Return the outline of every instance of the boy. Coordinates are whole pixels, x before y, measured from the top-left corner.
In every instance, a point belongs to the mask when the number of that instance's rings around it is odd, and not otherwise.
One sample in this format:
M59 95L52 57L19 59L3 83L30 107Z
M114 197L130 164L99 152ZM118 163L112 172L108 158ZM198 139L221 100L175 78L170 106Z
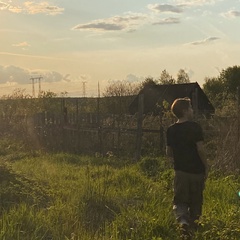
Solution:
M175 172L174 183L174 191L173 208L177 220L179 224L185 239L188 234L188 227L196 227L196 222L202 214L203 195L204 185L208 172L208 167L203 147L203 135L201 127L198 123L191 121L193 118L193 111L190 99L188 98L179 98L174 101L171 107L172 113L178 118L177 122L170 126L167 130L167 145L166 152L169 157L173 159L173 163Z

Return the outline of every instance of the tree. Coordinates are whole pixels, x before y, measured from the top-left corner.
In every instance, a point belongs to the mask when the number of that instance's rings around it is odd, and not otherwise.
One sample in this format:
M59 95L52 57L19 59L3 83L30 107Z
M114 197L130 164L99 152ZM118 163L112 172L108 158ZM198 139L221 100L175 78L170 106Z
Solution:
M140 84L135 84L124 80L122 81L116 81L110 82L110 84L106 87L104 93L103 91L103 95L104 97L121 96L129 96L138 94L140 88Z
M131 96L137 95L139 92L141 87L140 83L132 83L124 80L122 81L118 81L110 82L110 83L106 88L103 94L104 98L105 97L102 101L101 107L107 112L114 113L118 114L126 112L130 103L131 100L132 102L132 98Z
M151 77L149 77L145 78L146 79L142 82L141 86L141 90L142 89L147 86L156 86L157 84L155 80Z
M217 77L209 78L205 78L205 82L203 85L203 89L217 110L223 111L224 109L224 112L227 108L228 112L236 112L237 89L240 85L240 66L232 66L234 67L229 67L221 71L219 76Z
M225 99L225 94L223 90L224 86L223 82L218 78L215 77L211 78L207 77L205 78L205 82L203 85L203 89L205 93L208 97L211 102L215 107L219 107L222 105L223 101L224 97Z
M13 90L12 94L6 95L4 95L0 98L3 99L28 99L33 98L28 94L26 93L26 89L17 88Z
M39 98L56 98L57 96L57 94L49 90L47 91L41 91L40 95L39 93Z
M176 80L166 71L166 69L162 71L159 79L159 83L163 85L164 84L176 84Z
M237 88L240 87L240 66L236 66L236 65L232 67L229 67L221 72L219 78L219 80L223 82L224 90L226 93L227 97L234 99L236 99L237 93Z
M186 83L190 83L190 80L188 75L185 71L184 69L180 69L178 72L177 77L177 83L179 84Z

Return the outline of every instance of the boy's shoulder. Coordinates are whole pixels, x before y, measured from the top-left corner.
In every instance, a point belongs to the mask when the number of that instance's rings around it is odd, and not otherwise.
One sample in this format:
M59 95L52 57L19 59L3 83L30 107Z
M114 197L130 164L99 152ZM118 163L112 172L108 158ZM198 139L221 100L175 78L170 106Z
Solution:
M185 121L187 122L178 123L176 122L172 124L168 127L168 129L181 128L190 127L195 128L199 128L199 127L201 128L200 124L194 121Z

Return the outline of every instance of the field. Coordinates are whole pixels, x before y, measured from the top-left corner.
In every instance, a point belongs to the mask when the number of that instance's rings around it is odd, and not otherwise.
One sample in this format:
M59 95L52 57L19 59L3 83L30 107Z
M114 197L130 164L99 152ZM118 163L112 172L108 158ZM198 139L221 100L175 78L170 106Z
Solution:
M83 156L63 153L51 154L47 153L26 151L22 145L17 143L13 144L5 139L0 141L0 230L0 240L92 240L96 239L113 240L179 240L179 235L172 212L171 200L173 195L172 188L173 172L165 157L145 157L139 163L134 163L129 159L119 159L109 154L105 156ZM232 240L240 240L240 200L236 193L240 183L240 177L212 171L206 183L206 188L204 194L204 202L203 215L201 221L201 227L195 235L194 239L199 240L209 239Z

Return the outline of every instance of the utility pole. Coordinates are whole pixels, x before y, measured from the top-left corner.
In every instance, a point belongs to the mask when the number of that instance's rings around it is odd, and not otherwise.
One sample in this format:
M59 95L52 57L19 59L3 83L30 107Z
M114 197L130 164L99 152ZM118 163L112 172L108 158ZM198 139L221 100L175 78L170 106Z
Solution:
M85 99L86 95L86 82L85 81L81 82L83 83L83 96Z
M32 82L32 95L34 99L35 97L35 85L34 87L35 82L35 78L31 77L30 79Z
M39 76L38 80L39 86L39 96L41 93L41 84L42 76Z
M37 76L39 77L30 77L30 79L32 82L32 95L35 99L35 80L37 80L39 85L39 96L41 93L41 81L43 77L41 76Z

